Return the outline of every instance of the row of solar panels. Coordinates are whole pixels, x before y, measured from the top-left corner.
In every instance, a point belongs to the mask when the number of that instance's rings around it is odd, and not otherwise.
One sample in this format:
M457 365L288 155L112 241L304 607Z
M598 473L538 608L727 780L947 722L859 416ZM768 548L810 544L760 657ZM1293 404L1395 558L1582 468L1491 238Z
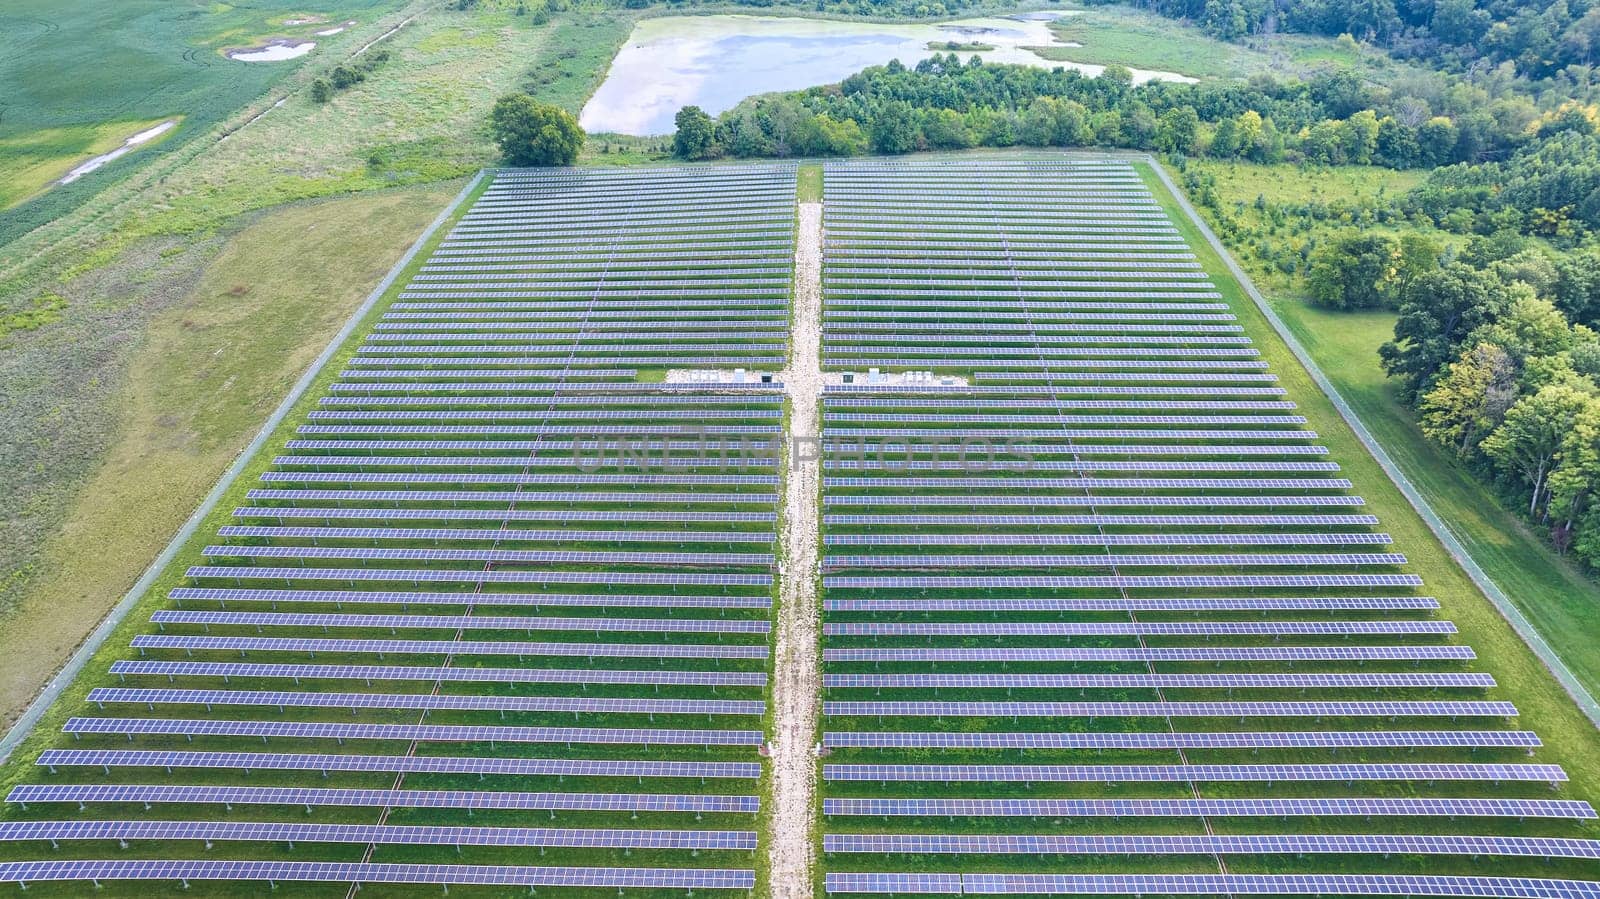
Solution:
M1095 874L859 873L829 872L824 882L827 893L1014 895L1267 895L1455 897L1499 897L1503 899L1590 899L1600 895L1600 882L1536 878L1441 875L1345 874Z

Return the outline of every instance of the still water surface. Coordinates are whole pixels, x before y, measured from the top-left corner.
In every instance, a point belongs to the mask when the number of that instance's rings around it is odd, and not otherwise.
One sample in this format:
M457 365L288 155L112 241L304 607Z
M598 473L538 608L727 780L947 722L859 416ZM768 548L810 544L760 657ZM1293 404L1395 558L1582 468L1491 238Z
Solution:
M674 129L673 118L684 105L699 105L713 116L756 94L799 89L836 82L864 68L897 59L909 66L940 51L927 49L930 42L975 42L994 46L996 50L976 53L987 62L1069 67L1097 76L1102 66L1044 60L1029 47L1067 47L1048 28L1049 19L1070 13L1036 13L1016 17L971 19L933 24L921 23L887 24L780 17L723 15L650 18L640 22L612 64L605 81L582 111L581 122L586 131L646 135L670 134ZM1175 73L1134 70L1135 80L1165 79L1193 81Z

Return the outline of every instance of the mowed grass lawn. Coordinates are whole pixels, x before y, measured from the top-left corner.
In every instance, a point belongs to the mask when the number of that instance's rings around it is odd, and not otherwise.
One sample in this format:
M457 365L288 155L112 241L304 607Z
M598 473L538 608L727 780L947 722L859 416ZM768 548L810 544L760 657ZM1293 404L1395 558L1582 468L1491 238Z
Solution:
M1195 27L1127 6L1113 5L1076 10L1049 25L1058 40L1083 46L1046 48L1039 51L1046 59L1101 65L1121 65L1135 69L1172 72L1203 79L1242 79L1263 71L1283 75L1285 67L1300 72L1359 65L1368 57L1359 50L1344 49L1331 40L1294 35L1277 35L1253 38L1247 45L1216 40Z
M1410 570L1425 579L1425 592L1441 601L1440 617L1454 621L1460 629L1460 641L1478 652L1477 669L1492 672L1502 687L1495 694L1515 702L1521 713L1518 724L1538 732L1545 743L1537 758L1562 765L1572 778L1567 794L1592 801L1600 800L1600 734L1494 607L1459 568L1293 356L1147 165L1139 164L1141 174L1180 229L1238 317L1241 324L1330 453L1330 458L1339 462L1385 530L1394 536L1396 551L1407 553ZM1339 362L1324 342L1312 345L1313 355L1343 393L1357 367ZM1491 512L1484 522L1485 534L1498 528L1503 542L1517 539L1518 529L1492 522L1493 507L1480 496L1476 506ZM1569 633L1561 635L1564 649L1577 654L1583 638ZM1350 325L1316 323L1349 341ZM1500 555L1478 560L1497 575ZM1456 513L1441 502L1435 510L1453 521ZM1529 576L1538 576L1541 566L1528 556ZM1419 437L1409 441L1414 454L1426 451ZM1392 443L1397 437L1392 428L1379 436ZM1401 463L1409 470L1418 465L1415 455ZM1358 407L1367 416L1371 396ZM1295 331L1304 331L1309 323L1302 318ZM1369 336L1379 327L1369 322L1365 330ZM1437 490L1432 484L1418 485L1426 492ZM1352 404L1358 398L1345 392Z

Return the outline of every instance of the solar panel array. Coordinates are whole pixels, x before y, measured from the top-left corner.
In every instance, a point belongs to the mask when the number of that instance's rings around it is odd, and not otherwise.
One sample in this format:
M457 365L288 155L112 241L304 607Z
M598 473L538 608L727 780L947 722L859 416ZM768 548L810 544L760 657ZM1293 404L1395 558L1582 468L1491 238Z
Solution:
M795 166L501 171L433 249L270 463L186 577L112 665L112 681L89 691L0 819L0 881L218 881L221 894L249 894L281 881L352 883L560 887L575 891L752 890L774 580L783 390L770 373L784 365L792 278ZM703 366L755 370L713 381L661 372Z
M1122 160L1023 158L842 162L825 167L824 366L835 374L822 399L824 676L822 788L826 890L833 893L1588 895L1597 888L1548 878L1600 876L1590 805L1554 794L1567 773L1529 758L1541 745L1463 644L1392 542L1255 349L1246 330L1135 167ZM1544 879L1490 882L1471 858L1494 856L1495 871ZM1352 879L1328 876L1330 854Z
M1566 780L1441 610L1327 451L1138 171L1124 160L1021 158L851 162L826 166L822 421L823 726L818 759L827 893L1420 895L1600 899L1595 809L1563 792ZM397 891L559 889L589 896L755 890L775 577L785 415L783 385L794 246L796 167L757 166L501 172L417 268L183 579L73 709L0 816L0 881L78 896L90 885L134 894L156 880L226 896L279 889L351 896L360 883ZM738 378L667 377L663 369L747 368Z

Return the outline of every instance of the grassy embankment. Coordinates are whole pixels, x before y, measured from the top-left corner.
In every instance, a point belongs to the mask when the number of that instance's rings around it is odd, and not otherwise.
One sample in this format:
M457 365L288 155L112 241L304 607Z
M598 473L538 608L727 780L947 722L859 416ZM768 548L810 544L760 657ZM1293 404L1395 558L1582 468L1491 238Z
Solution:
M1480 659L1474 667L1493 673L1520 709L1519 724L1539 732L1546 746L1538 752L1541 759L1562 765L1572 777L1566 793L1593 801L1600 798L1600 735L1490 602L1464 574L1349 429L1276 334L1152 173L1141 166L1146 181L1177 223L1258 349L1322 440L1367 501L1368 509L1380 518L1383 528L1394 537L1396 548L1409 556L1409 569L1424 578L1428 592L1440 599L1443 616L1458 624L1461 642L1473 646ZM1319 357L1319 365L1343 389L1349 378ZM1494 560L1479 559L1487 568Z
M1554 551L1456 459L1425 438L1379 365L1376 349L1393 335L1394 314L1388 312L1342 313L1319 309L1306 302L1299 281L1262 264L1245 246L1231 247L1277 311L1369 429L1472 555L1533 624L1592 693L1600 692L1600 655L1592 650L1600 641L1600 621L1592 612L1600 606L1600 585ZM1260 224L1251 204L1258 193L1278 202L1358 198L1403 191L1421 179L1422 174L1363 167L1301 171L1292 166L1206 165L1204 169L1217 175L1217 190L1226 208L1243 206L1238 215L1248 224ZM1317 227L1310 236L1327 236L1341 226ZM1434 232L1435 238L1450 242L1452 236Z

